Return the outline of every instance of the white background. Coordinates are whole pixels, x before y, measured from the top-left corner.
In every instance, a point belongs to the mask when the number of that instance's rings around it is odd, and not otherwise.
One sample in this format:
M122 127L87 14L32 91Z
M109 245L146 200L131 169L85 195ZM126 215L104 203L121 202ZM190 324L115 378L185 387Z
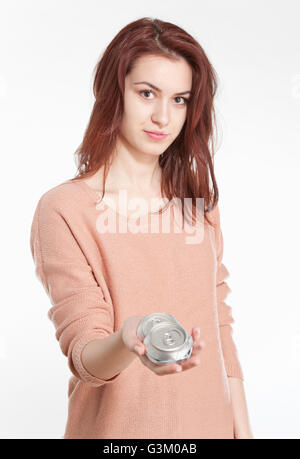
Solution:
M67 385L71 372L56 340L54 327L46 315L51 303L35 275L29 246L30 228L35 208L41 195L52 187L74 176L76 172L74 152L81 142L93 104L92 71L105 48L121 28L133 20L147 16L173 22L192 34L203 47L216 70L220 81L216 103L220 137L214 165L220 193L221 220L224 238L224 262L230 272L228 304L233 307L234 335L245 376L244 382L251 425L255 438L300 438L300 399L299 229L298 180L299 176L300 62L299 2L266 0L151 1L149 5L141 1L51 0L1 0L0 22L1 182L2 216L1 235L2 269L0 339L1 406L0 423L0 438L62 438L67 414Z

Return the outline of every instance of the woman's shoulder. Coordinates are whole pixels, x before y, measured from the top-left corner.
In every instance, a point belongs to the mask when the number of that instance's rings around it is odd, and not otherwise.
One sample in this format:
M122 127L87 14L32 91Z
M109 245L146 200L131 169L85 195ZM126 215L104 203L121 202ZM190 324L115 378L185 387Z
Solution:
M53 186L42 194L39 199L38 204L44 207L54 209L67 209L71 206L77 205L83 201L86 197L85 189L81 186L81 182L70 179Z
M79 200L80 196L84 196L83 190L85 189L80 186L81 182L77 181L73 181L71 178L54 186L43 193L40 198L42 200L49 203L58 204L64 202L65 200L69 201L71 198L74 203L75 198Z

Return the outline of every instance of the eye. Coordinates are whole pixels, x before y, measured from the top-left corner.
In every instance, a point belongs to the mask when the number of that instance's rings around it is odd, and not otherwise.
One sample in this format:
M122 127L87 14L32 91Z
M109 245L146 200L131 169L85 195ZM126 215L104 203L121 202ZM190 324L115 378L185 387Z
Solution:
M147 93L152 93L152 94L154 93L150 90L143 90L138 92L140 93L138 94ZM146 98L148 98L147 96Z
M181 99L185 102L183 103L178 103L175 105L183 105L188 104L189 101L190 100L181 96L178 96L173 99ZM152 93L153 95L153 91L151 90L142 90L138 92L140 93L138 94L147 93ZM149 97L145 97L148 98L149 100Z
M189 101L190 100L181 96L177 96L177 97L174 98L177 99L183 99L184 103L184 104L188 104ZM177 104L180 105L184 105L182 104Z

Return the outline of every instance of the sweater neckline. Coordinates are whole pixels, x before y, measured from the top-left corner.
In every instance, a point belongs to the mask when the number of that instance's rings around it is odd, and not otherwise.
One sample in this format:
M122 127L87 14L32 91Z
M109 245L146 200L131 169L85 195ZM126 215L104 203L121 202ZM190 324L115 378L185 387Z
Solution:
M132 217L132 216L125 215L121 213L113 207L108 204L105 200L105 196L101 199L102 194L101 190L98 190L89 186L86 182L82 180L78 180L74 181L68 180L72 183L76 183L80 185L93 199L97 196L97 203L102 203L115 214L121 218L125 219L129 221L133 220L137 221L137 218L148 219L146 218L152 215L157 216L159 215L159 211L150 212L136 216ZM164 207L160 209L161 210L161 215L165 213L168 208L172 206L173 202L169 200Z

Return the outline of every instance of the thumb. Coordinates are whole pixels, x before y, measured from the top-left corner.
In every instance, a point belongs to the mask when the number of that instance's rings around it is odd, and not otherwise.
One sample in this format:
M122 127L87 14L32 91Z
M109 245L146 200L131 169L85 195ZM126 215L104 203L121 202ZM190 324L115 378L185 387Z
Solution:
M134 347L134 351L139 355L143 355L145 350L144 344L142 342L138 341L135 345Z

